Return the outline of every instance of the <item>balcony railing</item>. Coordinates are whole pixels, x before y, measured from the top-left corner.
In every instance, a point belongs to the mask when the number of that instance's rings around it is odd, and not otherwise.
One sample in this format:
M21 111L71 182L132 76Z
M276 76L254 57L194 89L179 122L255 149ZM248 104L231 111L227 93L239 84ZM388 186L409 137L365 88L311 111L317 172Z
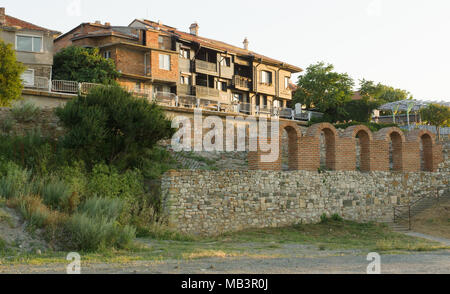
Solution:
M172 93L164 92L156 92L154 95L154 100L156 103L168 106L174 107L177 105L177 101L178 99L176 95Z
M250 89L251 84L251 80L248 78L243 77L239 76L234 76L233 81L233 85L237 88L246 89Z
M197 99L195 96L185 95L183 96L178 96L177 105L178 107L189 108L195 108L197 105Z
M201 60L196 60L195 63L197 71L198 70L202 70L217 73L217 64Z
M52 85L51 90L54 92L68 93L73 94L77 94L79 91L79 83L74 81L56 80L52 80Z
M252 104L248 103L241 103L237 105L238 107L238 112L250 115L252 112Z
M177 91L179 95L182 95L195 96L195 87L190 85L182 84L178 85L177 86Z
M218 98L220 93L218 89L211 88L207 87L200 86L196 86L196 92L198 97L203 98L211 97Z

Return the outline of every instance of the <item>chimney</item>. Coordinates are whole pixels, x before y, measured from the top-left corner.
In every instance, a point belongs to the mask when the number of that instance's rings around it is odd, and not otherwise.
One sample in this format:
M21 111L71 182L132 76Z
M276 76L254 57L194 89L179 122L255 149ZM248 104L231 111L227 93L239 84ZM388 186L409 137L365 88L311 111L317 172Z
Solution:
M94 22L96 23L94 24L101 25L101 21L98 20Z
M6 23L5 9L6 8L2 7L0 9L0 25L5 25Z
M246 37L243 42L244 46L244 49L247 50L248 50L249 42L247 38L248 37Z
M111 27L111 26L110 22L105 22L105 26L107 27Z
M190 27L190 34L197 36L198 36L199 30L199 26L197 22L193 23Z

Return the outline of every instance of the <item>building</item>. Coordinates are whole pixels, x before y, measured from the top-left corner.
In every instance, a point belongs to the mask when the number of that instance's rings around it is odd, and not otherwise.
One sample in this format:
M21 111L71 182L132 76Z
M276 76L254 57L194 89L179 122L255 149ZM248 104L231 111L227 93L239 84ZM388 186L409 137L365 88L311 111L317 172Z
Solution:
M5 8L0 8L0 38L7 43L12 45L16 52L17 60L25 65L27 68L22 77L25 87L29 88L44 89L49 90L49 81L51 80L53 60L53 42L55 37L61 33L38 26L5 14Z
M249 51L247 38L242 48L199 36L199 25L195 23L191 25L187 33L161 23L147 20L136 19L127 27L112 26L108 23L103 24L99 22L82 24L55 40L55 51L71 45L99 48L104 57L113 59L120 74L119 83L137 93L151 94L162 99L176 97L178 105L187 106L199 104L203 107L224 110L238 107L238 111L249 114L272 114L272 109L286 107L292 98L292 90L290 79L293 73L302 72L301 68Z

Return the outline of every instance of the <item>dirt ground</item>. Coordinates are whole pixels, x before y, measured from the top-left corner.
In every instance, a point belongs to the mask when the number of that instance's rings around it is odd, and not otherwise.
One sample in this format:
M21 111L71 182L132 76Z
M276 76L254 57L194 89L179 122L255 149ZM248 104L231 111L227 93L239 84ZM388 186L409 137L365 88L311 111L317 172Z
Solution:
M342 253L344 256L326 255L322 253L320 255L307 257L259 258L223 258L219 257L190 260L170 260L159 262L152 262L140 261L123 264L107 264L103 263L87 264L81 264L81 274L88 274L351 274L366 274L369 263L366 258L367 254L353 253ZM422 253L381 255L381 274L450 274L450 249L436 252ZM51 265L18 265L11 267L0 265L0 273L55 274L65 274L67 264L55 264Z

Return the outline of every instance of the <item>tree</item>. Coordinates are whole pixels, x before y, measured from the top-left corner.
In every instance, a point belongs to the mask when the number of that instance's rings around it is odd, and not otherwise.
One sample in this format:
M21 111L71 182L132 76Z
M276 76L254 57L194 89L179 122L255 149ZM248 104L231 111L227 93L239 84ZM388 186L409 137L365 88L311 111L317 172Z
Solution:
M119 75L117 71L113 60L104 58L99 54L99 50L96 48L85 48L74 46L70 46L60 51L54 56L53 75L53 80L67 80L71 81L95 83L106 84L112 84Z
M347 115L345 121L354 121L359 122L366 123L370 122L372 117L373 111L379 107L380 103L376 101L370 99L362 98L364 99L346 102L344 106Z
M400 89L392 88L394 87L384 85L380 83L376 84L372 81L364 80L360 80L360 88L359 90L360 94L363 98L372 99L379 102L380 105L392 102L404 100L408 99L412 99L411 95L408 91Z
M100 86L92 89L86 97L81 96L56 109L56 114L68 131L62 141L63 146L73 152L75 158L79 158L91 165L100 162L117 165L122 169L137 167L142 161L144 154L160 140L170 138L174 132L171 126L171 121L166 118L163 110L159 106L144 99L135 98L119 86Z
M450 126L450 107L442 105L436 104L430 104L425 108L421 109L420 113L422 118L422 120L426 121L430 124L436 126L438 135L438 139L440 140L440 127Z
M0 40L0 107L10 106L12 102L16 100L21 99L21 95L23 87L21 76L25 69L25 68L21 63L17 62L15 52L10 44L6 44L3 40Z
M347 74L343 74L334 72L334 66L320 62L308 67L305 74L299 77L298 82L298 88L293 97L294 103L299 103L306 106L309 109L314 108L325 114L325 120L333 122L345 119L348 115L345 109L345 103L351 100L353 93L354 80Z

